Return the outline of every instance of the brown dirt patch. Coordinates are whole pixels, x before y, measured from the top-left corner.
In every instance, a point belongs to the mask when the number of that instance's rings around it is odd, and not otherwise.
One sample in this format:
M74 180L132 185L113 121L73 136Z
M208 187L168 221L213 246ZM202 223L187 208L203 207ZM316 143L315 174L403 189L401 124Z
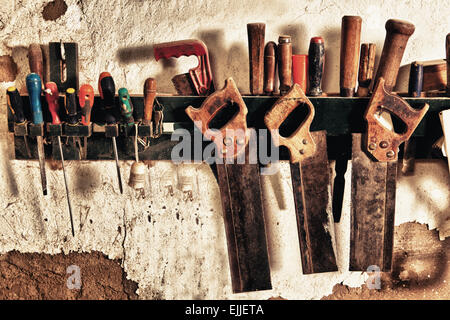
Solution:
M11 56L7 55L2 55L4 56L0 56L0 82L11 82L15 80L17 75L18 69L16 64Z
M53 21L64 15L67 10L68 7L64 0L56 0L47 4L44 8L42 13L44 20L51 21Z
M67 255L59 254L54 255L33 253L22 253L14 251L0 255L0 299L41 299L74 300L83 299L118 300L139 299L136 294L137 284L131 280L127 280L119 260L110 260L103 254L98 252L86 253L71 253ZM80 277L76 277L78 268Z
M450 299L450 270L449 266L450 252L450 238L440 242L437 230L428 230L427 225L415 223L405 223L395 228L393 266L392 273L381 273L381 290L370 289L365 285L359 288L350 288L346 285L338 284L334 286L332 294L323 298L323 300L401 300L423 300Z

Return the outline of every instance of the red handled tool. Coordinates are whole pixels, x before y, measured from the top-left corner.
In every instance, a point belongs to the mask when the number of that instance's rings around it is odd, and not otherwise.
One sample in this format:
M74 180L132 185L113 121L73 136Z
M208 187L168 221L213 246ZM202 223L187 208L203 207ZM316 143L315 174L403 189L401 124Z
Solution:
M181 56L197 56L199 63L197 67L190 69L188 74L181 74L172 78L175 88L180 95L197 95L204 96L208 95L214 91L212 76L209 59L208 50L206 46L201 40L189 39L190 40L185 40L156 44L154 47L154 55L157 62L160 59L168 59L173 57L178 58Z
M61 122L58 114L59 110L59 102L58 104L59 94L58 89L56 83L52 82L47 82L45 85L45 96L48 106L50 112L52 117L52 125L56 125L61 126ZM56 136L58 143L62 166L67 198L70 217L72 235L74 236L74 226L73 221L71 204L70 199L66 176L64 162L64 157L62 148L60 135Z
M94 103L94 90L92 86L88 84L83 84L80 88L78 97L79 101L79 104L81 108L81 121L82 125L87 126L91 126L91 120L90 120L92 108ZM82 158L85 159L87 158L87 138L89 137L84 137L84 142L82 150Z

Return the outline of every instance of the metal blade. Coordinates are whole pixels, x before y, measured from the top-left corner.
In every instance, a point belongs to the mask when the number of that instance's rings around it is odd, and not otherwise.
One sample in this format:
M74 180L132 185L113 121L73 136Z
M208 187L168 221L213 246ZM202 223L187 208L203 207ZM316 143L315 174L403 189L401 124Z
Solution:
M37 136L37 142L38 154L40 170L42 188L44 196L45 195L47 195L47 185L45 167L45 157L43 141L43 137L41 136Z
M61 141L60 136L57 136L58 144L59 149L60 153L61 160L63 172L65 186L67 199L70 217L71 226L72 236L75 236L74 229L73 219L72 214L72 209L71 204L68 187L66 175L65 170L64 162L64 158Z
M115 137L112 137L113 146L113 150L116 164L117 173L119 185L120 193L123 194L122 180L121 177L120 168L118 160L118 155L116 141Z
M268 253L264 220L264 212L260 181L259 166L255 164L217 164L218 181L220 189L228 247L228 253L231 272L233 293L261 290L268 290L272 288L271 283Z
M291 177L293 188L301 253L303 273L306 274L337 271L337 267L334 246L334 225L329 196L331 187L330 180L325 131L310 132L316 145L316 151L314 155L306 159L300 163L290 163Z
M374 265L379 267L381 271L390 271L392 262L396 183L397 169L397 162L378 162L369 157L362 149L362 134L353 134L352 153L352 191L351 226L350 271L366 271L369 266Z

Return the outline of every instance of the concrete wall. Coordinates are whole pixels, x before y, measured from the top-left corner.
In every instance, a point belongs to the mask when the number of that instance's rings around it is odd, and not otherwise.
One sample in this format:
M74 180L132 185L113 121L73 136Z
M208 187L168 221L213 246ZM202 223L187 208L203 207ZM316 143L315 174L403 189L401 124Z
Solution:
M416 31L410 39L401 65L414 61L444 58L445 35L450 31L450 8L444 1L345 1L269 1L133 0L100 1L66 0L67 9L63 15L55 20L45 20L42 13L47 0L2 0L0 14L0 55L11 55L18 67L17 81L0 83L0 151L0 209L0 253L11 251L55 253L74 251L87 252L94 250L103 252L112 258L121 258L129 278L139 283L138 294L143 298L237 298L266 298L279 295L292 299L317 299L330 293L336 282L359 287L368 275L348 271L350 203L350 170L348 170L342 220L335 225L339 272L315 275L302 276L289 169L286 163L281 164L277 176L263 178L273 291L233 295L231 289L225 238L218 187L211 171L206 164L177 166L169 162L154 162L149 170L144 199L127 187L123 196L118 193L113 161L83 162L68 162L67 167L77 237L71 238L62 173L47 166L49 190L49 196L42 197L37 161L11 160L13 148L11 137L6 128L5 90L11 83L22 89L28 71L27 48L31 42L46 44L51 41L74 41L79 43L80 82L96 86L99 72L110 71L118 87L125 86L133 93L141 93L144 79L152 75L157 79L160 92L174 92L170 79L173 75L185 72L197 62L192 58L183 58L176 62L155 62L151 45L161 42L191 38L202 39L209 48L214 76L218 88L229 75L234 78L243 94L249 91L246 23L251 22L266 22L266 41L277 40L279 34L290 34L293 38L294 53L306 53L311 36L321 35L325 39L326 57L323 91L338 92L340 25L342 15L360 15L363 19L361 42L376 42L378 61L385 35L384 24L388 18L402 18L415 23ZM448 234L450 213L449 174L445 161L420 161L413 177L398 177L396 225L409 221L418 221L440 230L442 239ZM194 189L194 201L186 201L180 186L189 183ZM406 73L403 67L397 90L406 91ZM127 177L132 162L121 161L123 178ZM168 185L173 185L174 196L168 195Z

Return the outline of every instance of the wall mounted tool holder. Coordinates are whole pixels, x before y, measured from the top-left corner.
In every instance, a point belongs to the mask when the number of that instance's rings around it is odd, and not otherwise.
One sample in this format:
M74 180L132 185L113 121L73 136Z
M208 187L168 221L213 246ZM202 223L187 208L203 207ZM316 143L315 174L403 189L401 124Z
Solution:
M364 114L370 98L314 97L309 97L316 110L315 117L311 125L311 131L327 130L329 159L335 159L338 154L346 153L351 156L351 133L364 133L366 124L364 118ZM100 98L96 96L92 112L92 127L63 125L62 127L47 126L45 136L52 137L61 133L65 160L78 160L79 156L71 144L72 137L88 137L88 148L86 160L114 160L111 142L111 134L117 134L118 155L120 160L130 160L134 159L133 141L135 133L135 127L122 124L113 127L95 122L99 117ZM172 148L180 141L171 141L171 133L176 129L186 129L193 133L194 125L184 111L188 106L199 107L206 98L197 96L160 96L156 98L163 107L164 133L158 138L150 138L150 146L144 149L141 145L139 156L140 160L170 160ZM432 144L443 135L438 112L450 108L450 98L439 97L427 98L413 98L403 97L412 107L421 108L426 102L431 107L411 137L417 141L417 158L434 158ZM247 124L249 128L264 129L264 115L273 105L279 97L253 96L243 96L244 101L248 109ZM28 159L23 137L27 135L31 137L36 135L32 126L15 125L8 107L8 127L10 132L15 133L15 159ZM142 113L144 107L142 95L135 95L131 97L136 113ZM59 153L56 143L46 145L46 156L59 160ZM151 126L138 125L138 135L143 138L150 137L152 130ZM50 123L51 119L44 97L42 97L44 121ZM298 127L298 119L287 117L285 126L294 129ZM35 139L29 139L30 149L32 150L33 158L37 159ZM281 160L288 160L289 156L286 150L280 149L280 156ZM28 96L22 95L24 106L29 106ZM27 119L31 119L29 108L25 108L25 115ZM64 108L60 108L60 117L64 121L65 117ZM63 106L63 98L59 102ZM401 152L398 157L403 157Z

